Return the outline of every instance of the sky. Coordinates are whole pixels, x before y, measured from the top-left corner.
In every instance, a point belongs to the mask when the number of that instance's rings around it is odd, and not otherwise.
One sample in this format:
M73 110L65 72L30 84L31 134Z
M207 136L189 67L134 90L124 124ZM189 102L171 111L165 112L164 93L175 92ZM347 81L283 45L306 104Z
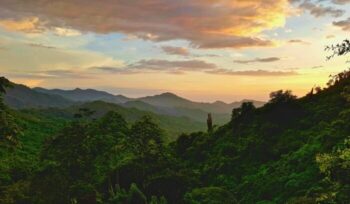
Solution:
M330 54L324 51L325 46L340 42L350 36L350 0L118 0L59 0L0 0L0 74L17 83L25 84L30 87L37 87L70 89L75 88L92 88L133 97L158 94L164 92L171 92L196 101L214 101L219 100L230 102L245 99L268 100L270 92L282 89L288 89L298 96L303 96L315 86L325 86L330 74L335 74L347 68L347 57L341 57L326 61L326 56Z

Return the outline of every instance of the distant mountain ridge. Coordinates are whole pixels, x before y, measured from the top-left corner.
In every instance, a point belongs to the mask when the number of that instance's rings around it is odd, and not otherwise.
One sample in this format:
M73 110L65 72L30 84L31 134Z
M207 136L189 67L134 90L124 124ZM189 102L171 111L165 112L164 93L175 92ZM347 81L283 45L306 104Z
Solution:
M217 101L213 103L197 102L192 101L178 96L172 93L168 92L162 94L151 96L143 97L138 99L138 100L143 101L149 104L157 106L174 107L190 108L199 109L207 112L218 113L226 114L231 112L233 108L240 107L241 103L249 101L253 102L256 107L260 107L265 104L264 102L252 100L244 100L239 102L235 102L227 104L227 103L221 101Z
M107 92L90 89L80 89L68 90L52 89L52 90L41 88L34 88L34 90L40 92L48 94L56 94L74 101L85 102L90 102L99 100L101 101L118 104L125 107L138 109L164 115L179 116L185 116L198 121L203 122L207 116L211 112L217 124L224 124L229 120L233 108L239 107L243 102L250 101L254 103L256 107L261 107L265 102L250 100L246 100L230 103L226 103L221 101L217 101L213 103L197 102L192 101L169 92L162 93L162 94L137 98L129 98L122 95L114 95Z
M72 90L52 89L47 89L38 87L32 89L23 85L14 84L13 88L8 89L8 91L5 97L5 103L12 107L17 109L40 108L49 108L53 107L58 108L65 108L74 105L98 101L116 104L126 108L135 108L142 111L151 112L160 115L166 115L180 117L187 117L198 122L205 122L208 113L212 113L215 123L220 125L225 123L230 120L232 109L240 106L242 102L251 101L258 107L262 106L265 102L250 100L245 100L237 102L229 103L218 101L211 103L199 102L195 102L169 92L164 93L157 95L135 98L131 98L121 95L114 95L107 92L93 89L83 89L77 88Z
M72 105L76 103L59 95L48 94L37 92L26 86L12 83L13 88L8 88L6 94L4 98L4 102L10 106L10 107L18 109L29 108L38 108L59 107L67 107Z
M32 89L38 92L49 94L59 95L70 100L78 102L88 102L101 100L102 101L114 103L124 103L132 99L126 97L121 95L113 95L107 92L95 90L93 89L83 89L77 88L72 90L52 89L48 89L37 87Z
M260 107L265 104L265 102L253 100L244 100L230 103L226 103L221 101L217 101L213 103L199 102L195 102L179 96L175 94L168 92L163 93L158 95L149 96L137 98L129 98L125 96L121 95L114 95L107 92L90 89L81 89L77 88L73 90L50 89L38 88L34 88L34 90L45 93L50 94L56 94L71 100L76 101L84 102L100 100L113 103L122 104L132 101L141 101L150 105L161 107L178 107L195 109L199 109L208 112L226 114L231 112L233 108L239 107L241 103L245 102L250 101L254 103L256 107ZM127 105L130 106L130 103Z

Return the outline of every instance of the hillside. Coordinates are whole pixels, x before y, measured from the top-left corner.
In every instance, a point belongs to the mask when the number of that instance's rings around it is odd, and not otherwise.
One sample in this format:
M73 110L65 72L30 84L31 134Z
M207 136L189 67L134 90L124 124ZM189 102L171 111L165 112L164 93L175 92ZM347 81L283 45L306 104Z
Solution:
M0 202L5 203L12 201L27 203L70 203L73 199L77 203L96 203L99 199L103 203L111 204L118 203L172 203L176 204L211 203L254 203L265 204L334 203L347 204L350 200L349 154L350 148L349 136L350 130L350 72L344 72L334 78L326 89L313 91L298 100L290 91L272 92L270 101L262 107L258 108L248 101L234 110L230 122L213 130L181 134L176 140L170 143L166 141L167 134L161 128L175 127L175 131L193 130L195 125L181 118L175 119L168 116L147 113L152 117L144 117L144 112L134 108L126 108L115 104L99 101L77 105L62 109L52 108L44 110L28 110L16 111L5 108L0 120L5 120L7 125L0 130L13 134L18 133L17 124L23 133L17 135L19 145L12 150L0 143L1 178ZM96 111L93 115L73 120L71 116L82 108ZM7 137L13 141L17 137Z
M350 75L346 78L341 78L330 87L320 92L311 94L299 99L295 99L287 92L276 94L274 98L262 108L256 109L248 105L236 110L231 122L217 129L214 133L209 135L201 134L192 134L184 136L178 139L174 149L191 170L202 172L198 176L204 186L217 186L223 189L229 189L240 203L346 203L350 201L349 175L350 171L349 166L336 166L349 164L350 159L348 153L350 145L346 142L349 138L350 128L349 123L350 103L346 100L350 94L349 90L350 84ZM344 158L336 160L342 153ZM329 192L335 192L331 196ZM203 196L205 192L203 187Z
M48 94L37 92L23 85L16 84L12 83L13 87L7 89L7 92L5 96L4 100L6 104L13 108L19 109L26 108L37 108L58 107L67 107L74 104L74 102L61 96Z
M87 109L95 112L89 117L94 118L99 118L103 116L107 113L111 111L117 112L123 116L126 120L128 122L132 123L147 115L151 116L158 125L165 131L166 139L168 141L172 141L176 139L179 134L184 133L188 133L194 131L202 131L206 129L206 115L201 122L195 121L185 117L180 117L156 114L152 112L143 111L136 108L127 108L116 104L99 101L93 101L95 102L90 102L79 105L74 105L67 108L61 109L55 108L35 110L25 110L21 112L36 114L35 115L47 116L51 118L57 118L69 120L74 120L74 114L79 112L79 109Z

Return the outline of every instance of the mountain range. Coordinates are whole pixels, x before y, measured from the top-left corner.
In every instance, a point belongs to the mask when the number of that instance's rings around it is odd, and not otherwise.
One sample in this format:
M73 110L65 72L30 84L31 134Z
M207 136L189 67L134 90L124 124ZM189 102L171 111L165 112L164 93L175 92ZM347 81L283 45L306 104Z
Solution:
M13 84L13 87L7 90L7 94L5 96L5 103L11 107L16 109L41 108L66 108L75 105L83 105L81 104L97 101L101 101L118 105L125 108L134 108L142 111L151 112L160 115L164 115L180 117L187 117L194 121L204 123L208 113L212 114L216 124L220 125L229 121L232 109L239 107L242 102L251 101L258 107L262 106L265 102L250 100L246 100L230 103L225 103L221 101L217 101L213 103L195 102L181 97L169 92L156 95L137 98L131 98L121 95L115 95L107 92L91 89L83 89L77 88L72 90L52 89L47 89L39 87L31 88L18 84Z
M73 101L58 95L40 92L21 85L14 85L14 90L8 89L7 100L19 104L29 103L37 108L12 110L2 103L3 97L1 93L0 104L2 110L0 120L0 135L4 136L0 141L0 190L0 203L39 203L67 203L71 203L72 198L64 195L72 195L80 203L97 203L100 198L105 199L100 203L168 203L172 204L193 203L258 203L262 204L283 203L293 204L302 203L350 203L349 171L350 133L350 72L341 73L324 88L310 92L305 96L298 98L289 91L276 91L263 107L257 108L249 104L244 104L233 112L231 119L222 126L207 129L204 116L202 122L198 122L188 117L153 113L162 108L182 108L183 103L188 103L188 111L201 111L201 107L193 109L187 101L169 93L118 104L104 101ZM93 114L78 118L73 116L83 110L91 110ZM162 104L168 100L173 106ZM57 100L54 105L50 100Z

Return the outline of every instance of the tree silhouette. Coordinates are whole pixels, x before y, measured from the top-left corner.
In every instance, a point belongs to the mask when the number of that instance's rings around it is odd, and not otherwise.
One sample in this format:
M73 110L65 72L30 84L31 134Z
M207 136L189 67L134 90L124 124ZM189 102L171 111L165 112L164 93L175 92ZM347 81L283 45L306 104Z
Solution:
M256 108L252 102L243 102L239 108L237 108L233 109L232 113L231 120L234 120L241 119L241 117L248 116L252 114Z
M327 60L329 60L336 56L342 56L348 54L350 51L350 41L348 39L344 39L342 43L339 43L334 45L326 46L325 51L331 51L332 53L331 55L327 56Z
M0 94L2 94L6 93L6 88L11 87L11 84L9 80L4 77L0 77Z
M209 112L207 120L207 126L208 132L212 132L213 128L213 125L212 116Z
M291 93L293 92L289 90L283 91L284 90L280 90L270 93L270 99L269 103L275 104L282 103L287 103L293 101L297 98L297 97Z

